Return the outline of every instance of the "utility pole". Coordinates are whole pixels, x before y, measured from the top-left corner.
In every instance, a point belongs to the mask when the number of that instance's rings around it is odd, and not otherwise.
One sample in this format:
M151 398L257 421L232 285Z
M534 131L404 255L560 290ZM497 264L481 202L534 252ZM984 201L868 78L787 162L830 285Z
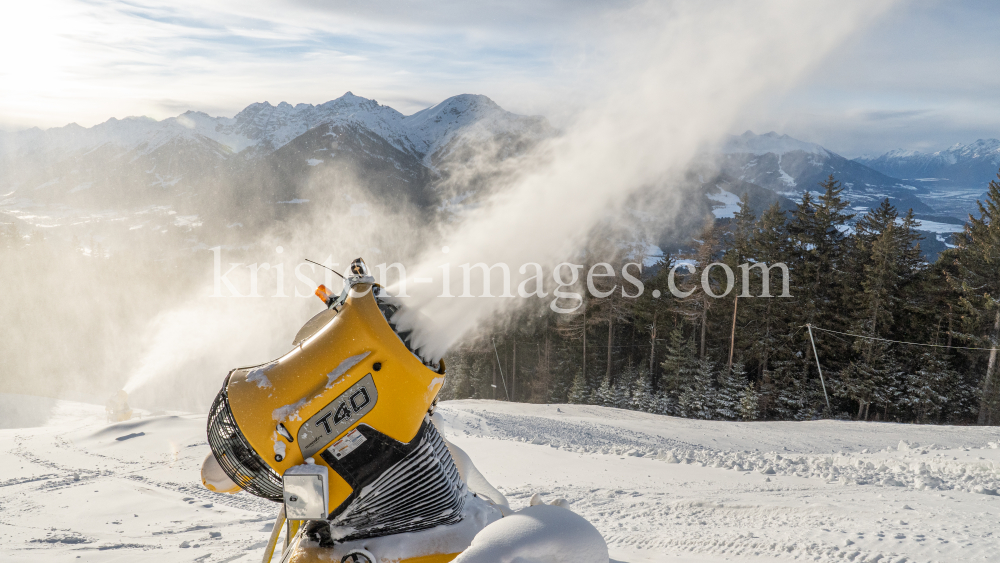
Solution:
M737 311L739 295L737 294L734 300L734 309L732 323L731 338L730 349L727 368L727 374L731 374L732 363L733 359L735 336L735 332L737 316Z
M512 378L511 393L512 397L516 400L516 366L517 368L516 359L516 335L512 342L512 360L511 364Z
M587 347L587 334L586 336L587 326L586 306L584 303L583 314L582 336L583 342L583 350L582 361L583 377L586 381L586 369Z
M807 323L806 327L808 331L814 354L814 357L822 384L828 412L832 413L822 372L819 361L811 328L811 324Z
M502 368L500 364L500 360L495 342L495 339L491 338L493 345L497 361L497 365L500 367L500 371L501 379L503 383L506 397L507 395L507 400L510 401L510 396L507 390L503 373Z
M651 350L649 367L651 380L654 380L655 370L655 344L656 340L657 318L658 311L654 308L653 318L651 328Z

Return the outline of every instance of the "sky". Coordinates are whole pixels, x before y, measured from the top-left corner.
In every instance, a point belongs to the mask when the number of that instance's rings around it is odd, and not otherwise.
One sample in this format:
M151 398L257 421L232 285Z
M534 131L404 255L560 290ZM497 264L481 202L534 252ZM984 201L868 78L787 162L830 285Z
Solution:
M191 109L229 117L253 102L321 103L351 91L409 114L461 93L485 94L512 112L545 115L558 126L598 94L592 88L608 62L601 56L615 39L606 36L607 25L631 2L568 0L491 2L396 0L374 3L333 0L233 0L153 2L146 0L36 0L5 5L0 24L0 129L49 128L74 122L88 127L114 117L145 115L161 120ZM995 28L1000 19L1000 3L986 1L951 3L922 0L901 3L870 21L792 87L749 109L734 123L732 133L776 131L819 144L849 157L901 148L929 151L1000 134L1000 37ZM783 33L776 29L760 29L760 33Z

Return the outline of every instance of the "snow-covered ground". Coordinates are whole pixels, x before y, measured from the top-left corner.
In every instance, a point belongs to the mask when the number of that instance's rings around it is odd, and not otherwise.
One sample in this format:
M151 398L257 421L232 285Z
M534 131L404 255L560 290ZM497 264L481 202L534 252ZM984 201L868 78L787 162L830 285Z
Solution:
M453 401L439 406L447 437L465 450L483 473L519 509L537 492L549 501L562 497L601 531L610 546L613 562L823 561L991 561L1000 554L1000 534L993 533L1000 513L1000 428L926 426L823 421L795 423L742 423L695 421L590 406L514 404L488 401ZM199 467L208 450L204 433L205 415L166 415L107 425L102 407L53 401L33 407L50 414L25 420L29 427L0 429L0 555L4 561L201 561L259 561L278 506L245 494L221 495L204 490L199 481ZM0 395L0 409L26 401Z
M716 194L705 194L708 198L720 205L713 205L713 213L716 218L733 218L735 214L739 211L739 207L740 197L737 195L720 188L720 192Z
M483 472L515 504L536 492L569 500L574 509L595 524L608 541L613 559L624 561L751 561L755 560L946 561L997 560L1000 540L994 533L1000 502L995 492L1000 476L1000 429L840 422L835 421L746 423L697 421L589 406L508 404L480 401L446 402L440 411L449 423L449 436L470 454Z
M964 224L941 223L941 222L928 221L922 220L917 230L929 232L937 234L945 233L946 234L955 233L964 231Z

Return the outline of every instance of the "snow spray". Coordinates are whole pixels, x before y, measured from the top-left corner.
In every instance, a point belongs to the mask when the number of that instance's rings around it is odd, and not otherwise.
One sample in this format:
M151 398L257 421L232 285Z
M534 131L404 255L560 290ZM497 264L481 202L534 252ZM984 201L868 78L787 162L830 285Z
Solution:
M540 263L550 267L580 249L593 226L613 216L637 189L677 178L698 152L728 132L736 118L753 104L792 85L797 78L891 3L869 1L801 3L773 0L768 2L716 4L689 2L649 3L633 9L608 22L605 43L608 63L589 86L600 93L600 99L579 113L563 134L549 141L532 167L445 233L446 256L437 248L422 255L413 277L436 281L410 289L409 311L397 320L401 329L413 329L412 341L427 357L440 357L465 334L515 300L439 298L437 292L452 265L482 262L511 264ZM683 211L681 194L668 194L675 214ZM418 322L420 312L431 322Z

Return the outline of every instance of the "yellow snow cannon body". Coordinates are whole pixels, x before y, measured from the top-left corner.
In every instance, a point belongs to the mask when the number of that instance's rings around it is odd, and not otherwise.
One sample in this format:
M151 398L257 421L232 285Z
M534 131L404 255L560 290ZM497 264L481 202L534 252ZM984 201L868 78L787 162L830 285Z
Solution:
M343 554L345 547L396 534L409 534L456 525L464 529L469 523L462 523L466 502L472 496L461 478L448 448L429 418L444 380L444 362L424 360L408 346L407 333L397 333L390 321L397 307L375 282L361 259L356 259L340 296L334 298L322 285L317 293L328 306L301 329L290 352L267 364L231 370L208 416L208 441L217 464L241 490L283 504L268 551L273 551L282 522L288 517L282 562L341 561L376 563L383 558L362 549ZM436 551L413 553L410 558L393 555L391 560L430 563L448 562L468 546L474 533L465 541L436 542Z

